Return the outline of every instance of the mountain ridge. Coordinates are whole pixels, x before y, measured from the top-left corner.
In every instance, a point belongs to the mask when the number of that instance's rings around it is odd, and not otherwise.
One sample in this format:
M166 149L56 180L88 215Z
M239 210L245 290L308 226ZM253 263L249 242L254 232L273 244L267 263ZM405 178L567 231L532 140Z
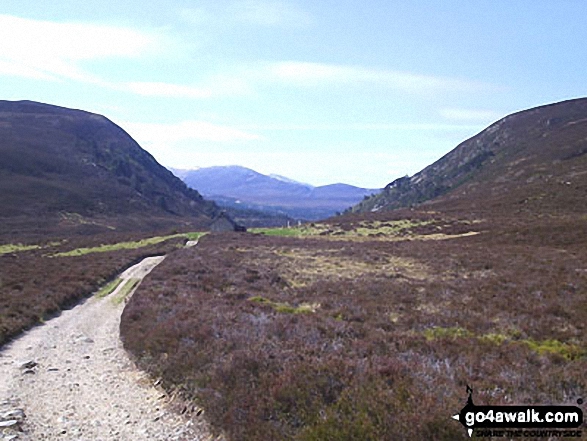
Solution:
M206 197L214 200L221 205L229 207L241 207L283 214L298 218L310 220L316 220L329 217L351 206L379 189L365 189L342 183L317 186L299 182L283 176L276 178L270 175L265 175L248 168L240 166L216 166L200 168L191 171L181 170L176 171L188 186L197 190Z

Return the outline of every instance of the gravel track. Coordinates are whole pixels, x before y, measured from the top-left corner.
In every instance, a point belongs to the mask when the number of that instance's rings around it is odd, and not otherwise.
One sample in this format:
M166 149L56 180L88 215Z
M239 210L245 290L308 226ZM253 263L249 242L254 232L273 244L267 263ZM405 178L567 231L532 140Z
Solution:
M125 302L119 297L124 282L111 294L103 298L93 297L72 309L63 312L57 317L29 331L0 351L0 440L104 440L212 440L204 421L193 423L170 409L170 398L152 383L148 376L136 368L123 348L119 336L120 319ZM143 279L164 257L150 257L121 274L122 279Z

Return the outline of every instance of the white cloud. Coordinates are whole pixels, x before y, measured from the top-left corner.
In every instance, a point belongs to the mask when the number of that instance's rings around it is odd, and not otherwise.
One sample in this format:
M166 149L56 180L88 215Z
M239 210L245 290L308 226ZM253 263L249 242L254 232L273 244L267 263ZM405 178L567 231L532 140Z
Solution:
M81 61L120 57L125 58L134 58L159 49L161 41L154 35L132 29L107 25L80 23L61 23L23 18L7 15L0 15L0 72L11 75L48 80L65 79L95 83L102 83L100 79L80 68Z
M445 91L473 91L489 87L479 82L436 76L389 70L342 65L318 63L312 62L285 61L268 64L265 68L269 76L276 80L300 86L321 86L328 84L348 85L370 83L411 92L422 93Z
M39 80L52 81L56 81L59 79L55 76L31 67L12 61L5 61L0 58L0 75L4 75L17 77L34 79Z
M160 81L122 81L118 82L95 75L82 67L84 62L90 60L117 58L132 59L148 55L160 54L168 44L166 36L116 26L82 23L60 23L28 19L5 15L0 15L0 75L5 75L47 81L57 81L72 80L114 90L133 93L141 96L156 97L199 99L222 96L244 95L251 92L246 82L239 78L220 74L211 76L201 85L189 85Z
M504 115L498 112L487 110L471 109L449 108L444 108L439 110L440 115L445 118L450 120L471 122L476 121L484 122L495 121L503 117Z

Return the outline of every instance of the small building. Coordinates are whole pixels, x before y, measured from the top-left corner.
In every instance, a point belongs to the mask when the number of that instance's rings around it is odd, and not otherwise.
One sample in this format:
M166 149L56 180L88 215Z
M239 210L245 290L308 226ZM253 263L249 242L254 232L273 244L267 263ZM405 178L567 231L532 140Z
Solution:
M237 232L246 232L246 227L238 224L228 216L228 215L224 210L220 214L213 219L210 225L210 231L215 232L228 232L232 231Z

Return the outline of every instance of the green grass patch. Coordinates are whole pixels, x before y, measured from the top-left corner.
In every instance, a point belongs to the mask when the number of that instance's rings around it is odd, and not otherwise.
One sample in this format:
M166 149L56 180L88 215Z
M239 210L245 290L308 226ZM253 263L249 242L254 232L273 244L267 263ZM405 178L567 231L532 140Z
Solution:
M293 227L264 228L253 228L248 231L269 236L292 237L297 237L318 236L326 233L330 231L328 225L318 224L305 224L305 225Z
M269 236L288 237L310 237L330 234L334 231L325 225L305 225L297 227L262 228L250 229L251 232ZM339 231L337 228L335 231Z
M433 341L439 339L448 339L455 340L459 338L472 338L497 345L501 345L510 342L517 342L525 345L535 352L541 355L556 354L570 360L581 358L587 356L587 350L575 344L565 343L555 339L538 340L530 339L519 339L519 333L515 332L510 334L500 333L491 333L478 335L466 329L458 327L436 327L427 329L422 332L423 336L429 341Z
M0 255L22 251L37 249L41 248L41 246L37 245L33 245L13 244L7 244L3 245L0 245Z
M369 221L360 222L356 228L348 233L352 235L365 236L379 234L393 236L417 227L425 226L433 223L433 221L417 221L402 219L402 220L382 222L378 221L367 222Z
M198 240L198 239L206 234L206 232L187 232L189 233L184 233L177 235L181 237L182 236L186 238L188 240Z
M362 221L352 225L350 229L344 229L341 225L335 224L306 224L298 227L262 228L251 229L250 231L270 236L293 237L308 237L325 236L329 238L348 239L357 239L362 240L377 237L392 239L421 238L434 237L434 231L437 235L443 230L440 224L436 225L436 229L425 234L417 233L417 228L428 227L433 227L439 222L432 220L418 220L400 219L402 220L378 221Z
M56 246L61 244L61 242L51 242L44 245L34 245L12 244L8 244L0 245L0 255L4 254L13 253L24 251L51 247Z
M118 305L123 302L132 291L138 284L142 279L132 279L128 279L122 287L116 297L112 299L114 304Z
M424 330L423 333L424 337L429 341L431 341L443 338L444 339L450 339L465 338L474 337L475 335L471 332L463 328L457 327L450 327L446 328L440 327L434 327Z
M489 333L478 337L482 340L496 345L500 345L509 340L513 340L513 336L501 333Z
M300 227L295 227L289 228L284 227L280 228L258 228L250 229L250 231L254 233L263 234L269 236L292 237L297 237L302 235L302 231Z
M204 232L191 232L189 233L183 233L164 236L157 236L143 239L136 241L118 242L120 243L102 245L94 247L80 248L64 252L54 254L50 257L72 257L84 255L92 253L99 253L131 249L136 249L161 243L174 238L183 237L189 240L195 240L205 234Z
M100 289L96 294L96 298L101 298L105 297L109 295L116 290L116 288L120 285L123 280L119 278L116 278L116 279L107 284L101 288Z
M272 307L276 312L293 314L310 313L314 313L321 306L316 303L311 304L307 303L303 303L297 306L293 306L287 303L281 302L276 302L268 299L261 296L254 296L247 299L252 302L268 305Z
M587 351L583 348L577 345L566 343L553 339L549 339L541 341L537 341L532 339L520 340L534 351L542 355L549 354L557 354L569 360L581 358L587 355Z

